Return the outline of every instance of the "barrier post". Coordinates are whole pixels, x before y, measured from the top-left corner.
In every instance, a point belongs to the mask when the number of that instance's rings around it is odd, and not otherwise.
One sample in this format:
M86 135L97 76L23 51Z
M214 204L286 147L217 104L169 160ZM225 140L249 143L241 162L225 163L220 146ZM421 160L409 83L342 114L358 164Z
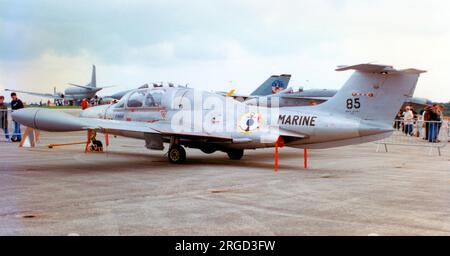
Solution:
M105 129L105 143L108 148L109 145L109 138L108 129Z
M274 171L277 172L278 170L278 140L275 144L275 148L274 163Z
M304 148L304 169L307 169L308 167L308 161L307 159L308 155L307 150L308 149Z

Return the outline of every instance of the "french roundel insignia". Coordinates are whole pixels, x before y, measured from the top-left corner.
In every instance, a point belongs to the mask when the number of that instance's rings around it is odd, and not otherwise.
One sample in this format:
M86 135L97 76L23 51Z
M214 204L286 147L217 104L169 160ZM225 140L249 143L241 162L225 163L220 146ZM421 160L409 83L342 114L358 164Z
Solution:
M259 129L261 126L261 113L249 112L247 113L243 114L238 123L238 127L242 133L250 133L254 131Z

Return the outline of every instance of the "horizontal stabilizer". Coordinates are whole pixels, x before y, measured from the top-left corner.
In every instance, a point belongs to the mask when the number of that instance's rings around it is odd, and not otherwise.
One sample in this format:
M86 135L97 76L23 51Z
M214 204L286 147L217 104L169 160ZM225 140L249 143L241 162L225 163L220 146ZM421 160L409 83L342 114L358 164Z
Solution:
M397 73L416 74L420 74L425 72L427 71L416 69L411 69L397 70L393 68L393 66L386 65L370 64L357 64L359 65L344 66L340 66L339 65L337 69L334 70L339 71L355 70L357 71L369 73L380 73L393 74Z

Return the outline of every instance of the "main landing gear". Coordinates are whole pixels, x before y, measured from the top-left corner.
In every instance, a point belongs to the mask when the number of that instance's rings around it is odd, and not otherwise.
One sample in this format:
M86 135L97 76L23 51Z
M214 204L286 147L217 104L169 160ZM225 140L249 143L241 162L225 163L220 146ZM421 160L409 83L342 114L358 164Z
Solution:
M171 137L170 142L170 146L168 152L168 159L170 163L179 164L183 164L186 160L186 152L185 150L180 144L179 138L173 137ZM233 160L241 160L244 154L244 150L242 149L230 149L226 151L225 151L230 159ZM217 150L214 148L200 148L203 152L208 154L212 153Z
M170 141L170 145L168 153L168 159L170 163L179 164L181 164L185 162L186 158L186 152L184 148L179 144L179 139L174 137L172 137Z
M235 150L231 150L227 151L227 153L228 157L232 160L239 160L243 157L244 153L244 150L242 149L233 149Z
M178 145L174 145L170 147L168 153L168 158L170 163L181 164L185 162L186 158L186 152L184 148L182 146Z

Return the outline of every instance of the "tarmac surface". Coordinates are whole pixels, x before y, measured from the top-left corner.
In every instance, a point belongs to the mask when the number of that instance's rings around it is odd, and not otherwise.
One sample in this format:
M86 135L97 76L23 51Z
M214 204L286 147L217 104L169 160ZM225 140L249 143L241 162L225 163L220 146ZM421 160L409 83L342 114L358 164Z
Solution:
M50 149L45 146L49 143L85 140L85 133L44 133L37 148L20 148L14 143L0 142L0 235L364 235L450 235L450 147L443 148L440 158L436 153L420 147L389 146L389 152L377 153L374 143L331 149L309 151L309 169L303 169L303 151L299 149L280 148L280 170L275 174L273 170L273 149L248 150L241 161L229 160L225 153L219 152L209 155L194 149L187 149L188 161L183 165L169 164L164 152L146 150L143 141L124 138L110 138L111 144L105 153L84 153L84 144Z

